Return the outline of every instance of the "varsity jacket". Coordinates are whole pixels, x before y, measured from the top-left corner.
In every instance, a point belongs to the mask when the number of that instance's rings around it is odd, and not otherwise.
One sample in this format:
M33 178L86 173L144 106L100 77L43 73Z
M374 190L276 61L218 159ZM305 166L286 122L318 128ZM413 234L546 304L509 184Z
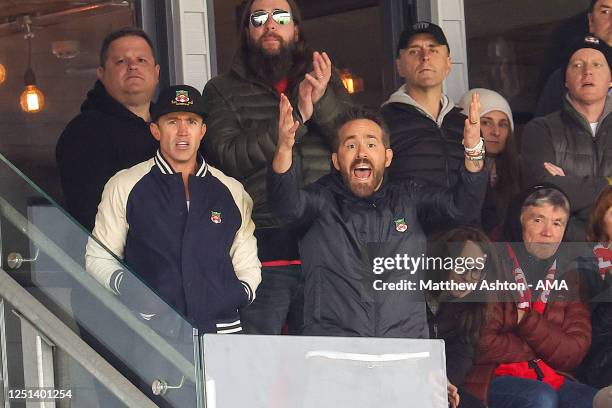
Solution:
M159 151L154 158L118 173L106 184L98 210L93 235L104 246L127 264L138 277L158 293L160 297L204 332L230 333L241 330L238 309L253 301L260 278L260 263L257 257L257 248L251 216L252 202L240 183L207 164L201 158L195 175L189 177L190 202L186 203L182 175L175 172ZM87 246L86 269L103 285L117 294L121 294L121 283L125 278L122 265L110 254L90 239ZM146 316L157 312L144 303L138 311Z
M437 207L457 221L479 213L486 188L487 172L469 173L464 167L460 172L460 180L452 191L431 187L425 188L410 180L400 183L383 183L379 190L367 198L357 197L346 187L340 174L336 172L324 177L304 189L300 189L296 168L292 166L286 173L278 174L268 168L268 199L277 213L286 221L300 223L305 231L299 243L303 271L305 276L304 311L304 334L313 335L420 338L429 338L424 294L416 290L384 290L382 283L403 284L410 280L418 286L421 268L389 267L387 262L381 271L381 261L405 256L419 258L426 252L426 239L417 216L417 209L426 206Z

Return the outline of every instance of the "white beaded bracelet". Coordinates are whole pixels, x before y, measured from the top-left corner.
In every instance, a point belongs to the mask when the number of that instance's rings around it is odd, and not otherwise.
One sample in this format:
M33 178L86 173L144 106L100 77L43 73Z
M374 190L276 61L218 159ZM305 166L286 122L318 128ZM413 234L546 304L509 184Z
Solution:
M473 153L477 152L484 151L484 143L483 138L480 138L479 142L478 143L475 147L471 148L466 147L464 141L463 139L462 142L465 152L469 153Z

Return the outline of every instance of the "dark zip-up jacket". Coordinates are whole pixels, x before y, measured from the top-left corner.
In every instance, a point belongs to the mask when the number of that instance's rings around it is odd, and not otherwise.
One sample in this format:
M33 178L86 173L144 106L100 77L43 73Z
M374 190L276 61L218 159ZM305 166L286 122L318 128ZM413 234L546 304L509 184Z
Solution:
M189 208L185 199L185 190L181 174L175 172L159 152L154 158L123 171L111 178L105 187L97 215L93 236L127 265L163 299L205 332L220 332L229 333L241 330L238 309L253 301L260 278L260 265L256 252L256 241L253 235L254 225L250 216L252 201L239 182L201 161L196 173L189 177ZM87 270L102 284L114 292L121 294L120 274L122 267L110 253L90 239L86 256ZM157 310L147 310L148 304L141 305L140 313L155 314Z
M266 169L274 154L278 137L278 115L280 99L275 89L250 73L238 54L230 71L210 80L202 91L207 115L207 132L203 142L206 157L211 164L242 183L254 202L253 215L259 247L259 256L262 261L285 259L298 259L297 242L294 232L278 219L271 211L266 198ZM300 186L305 186L330 173L331 142L334 122L350 103L348 95L338 77L334 74L323 97L315 104L312 118L305 124L300 125L296 135L297 141L293 155L297 169ZM296 114L299 82L286 89Z
M438 118L434 118L418 106L416 102L405 93L404 87L400 87L382 107L382 113L390 131L391 147L395 156L388 170L389 181L393 182L413 179L422 185L452 188L458 183L460 170L464 165L464 148L462 144L465 117L449 98L443 95L444 103ZM450 220L438 212L430 211L423 223L427 233L444 230L451 225ZM462 220L466 223L479 223L479 215L472 220Z
M521 152L522 158L520 162L523 182L525 187L542 182L548 182L557 185L567 195L570 202L572 213L565 236L567 241L584 241L586 228L591 206L600 190L608 184L606 177L612 176L612 118L609 113L612 109L612 100L608 98L594 137L590 125L582 115L565 99L563 109L543 117L536 118L526 125L522 135ZM543 162L549 162L564 169L565 176L551 176L543 166Z
M158 147L158 143L151 134L148 123L133 113L109 95L101 82L97 81L93 89L88 92L87 98L81 107L81 112L65 128L56 145L56 159L59 170L66 207L69 213L89 231L93 230L97 207L100 201L104 186L109 179L120 170L133 166L152 157Z
M373 290L374 281L392 282L413 281L419 284L420 270L414 274L403 268L376 275L373 268L377 259L401 256L422 257L426 252L426 239L417 216L417 210L423 206L435 206L448 213L453 219L460 220L479 212L486 189L487 172L471 173L464 169L460 172L461 180L452 191L431 187L425 188L410 180L402 183L383 183L379 190L367 198L358 198L346 187L340 174L335 172L300 190L295 167L285 173L277 174L270 168L268 175L268 199L277 213L288 221L299 221L306 229L300 241L300 251L305 279L304 334L318 335L428 338L428 328L424 295L418 291Z

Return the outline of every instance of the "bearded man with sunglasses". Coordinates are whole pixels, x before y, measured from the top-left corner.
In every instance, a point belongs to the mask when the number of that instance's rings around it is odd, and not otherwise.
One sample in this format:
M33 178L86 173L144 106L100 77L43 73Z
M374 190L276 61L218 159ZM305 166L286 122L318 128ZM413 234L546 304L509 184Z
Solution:
M336 119L350 104L349 98L326 53L312 52L307 47L301 27L301 16L294 0L250 0L245 3L240 24L240 45L230 70L208 82L203 92L208 123L207 137L203 146L208 161L228 175L241 181L254 202L253 219L256 225L255 235L258 241L258 255L262 263L262 281L254 303L241 311L242 326L247 333L266 334L279 334L286 321L290 334L300 334L303 321L303 280L297 244L298 231L295 226L289 226L273 215L266 198L266 167L272 161L278 140L278 108L281 94L286 94L296 108L293 116L299 123L294 159L301 186L308 185L330 172L330 141L333 137L333 125Z

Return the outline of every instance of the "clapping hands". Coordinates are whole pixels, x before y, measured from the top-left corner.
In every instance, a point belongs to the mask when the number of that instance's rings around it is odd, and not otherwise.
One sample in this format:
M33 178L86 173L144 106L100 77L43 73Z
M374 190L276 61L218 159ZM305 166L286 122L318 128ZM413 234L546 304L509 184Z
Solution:
M305 77L299 85L298 104L298 109L304 122L310 119L314 110L314 106L321 98L324 94L331 77L332 69L332 64L329 56L325 53L313 52L313 71L305 74Z

